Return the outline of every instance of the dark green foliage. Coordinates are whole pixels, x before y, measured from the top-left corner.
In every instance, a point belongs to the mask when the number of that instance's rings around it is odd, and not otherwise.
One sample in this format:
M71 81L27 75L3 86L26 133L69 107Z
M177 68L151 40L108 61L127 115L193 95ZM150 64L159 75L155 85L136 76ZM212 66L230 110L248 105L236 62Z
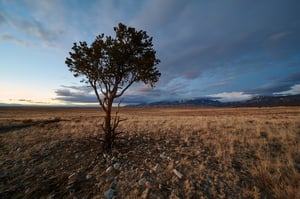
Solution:
M152 37L149 37L145 31L138 31L131 27L127 27L120 23L118 27L114 27L115 37L101 35L97 36L95 41L89 46L84 42L74 43L71 51L65 62L75 77L83 77L82 81L92 85L100 105L106 114L105 120L103 127L105 134L104 144L105 151L112 147L115 136L115 130L120 121L118 117L111 121L111 110L114 99L122 96L127 89L135 82L142 82L153 87L158 80L161 74L155 66L161 61L156 58L156 52L153 48Z

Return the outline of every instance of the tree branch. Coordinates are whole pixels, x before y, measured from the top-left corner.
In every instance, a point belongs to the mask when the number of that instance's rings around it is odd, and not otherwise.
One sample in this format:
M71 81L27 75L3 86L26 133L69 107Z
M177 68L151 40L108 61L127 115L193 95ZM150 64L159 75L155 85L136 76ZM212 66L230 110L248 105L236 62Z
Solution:
M101 99L96 86L96 81L94 81L94 84L91 80L90 83L93 88L96 95L98 101L100 105L106 113L107 110L106 107L105 108L104 103Z
M118 95L117 93L115 97L117 97L115 98L122 96L127 89L136 81L132 80L131 81Z
M118 114L120 109L120 105L122 101L121 99L118 104L117 109L116 111L114 120L113 124L113 128L111 129L113 129L113 133L115 134L115 130L118 126L121 121L124 121L119 119L121 118L118 116Z

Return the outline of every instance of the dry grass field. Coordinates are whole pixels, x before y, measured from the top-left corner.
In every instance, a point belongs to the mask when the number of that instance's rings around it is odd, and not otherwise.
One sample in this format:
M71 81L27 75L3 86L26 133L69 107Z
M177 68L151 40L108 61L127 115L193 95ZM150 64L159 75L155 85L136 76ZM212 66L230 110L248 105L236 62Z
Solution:
M300 198L300 107L250 108L121 108L120 117L128 119L120 124L119 130L124 132L117 143L119 147L115 148L111 154L104 154L101 149L101 145L95 139L99 134L102 114L99 109L85 108L7 108L1 107L0 112L0 198L104 198L109 195L115 198L268 198Z

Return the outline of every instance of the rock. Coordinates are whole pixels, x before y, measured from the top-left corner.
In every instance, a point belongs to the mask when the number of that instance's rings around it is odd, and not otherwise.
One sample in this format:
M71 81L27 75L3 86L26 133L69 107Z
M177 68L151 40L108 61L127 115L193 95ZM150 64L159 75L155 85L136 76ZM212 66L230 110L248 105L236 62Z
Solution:
M106 199L112 199L114 194L115 190L110 188L109 190L108 188L108 190L104 192L104 195Z
M146 182L147 181L146 178L143 178L139 180L138 183L140 186L144 185Z
M112 189L116 189L117 183L117 181L115 179L110 185L111 190Z
M97 181L100 181L102 179L101 175L97 175L96 178Z
M3 161L2 164L3 165L10 165L14 163L14 161L10 159L7 159Z
M110 157L109 154L104 153L103 156L104 160L105 159Z
M152 186L150 182L148 181L146 181L145 186L149 188L153 187Z
M48 195L47 198L48 199L54 199L55 198L55 194L50 194L52 195Z
M75 159L78 159L79 158L79 154L76 153L75 155Z
M166 158L165 153L161 153L163 154L160 154L160 158L165 159Z
M73 184L75 182L77 177L76 173L72 173L68 178L68 185Z
M108 173L112 171L114 169L112 168L114 167L110 166L106 169L106 173Z
M180 180L183 176L183 174L182 174L178 171L175 169L173 169L173 172Z
M88 180L92 178L92 175L88 174L86 176L86 180Z
M112 163L113 162L117 161L117 158L113 156L111 159Z
M154 166L153 171L157 173L161 171L161 167L158 163Z
M180 199L177 195L175 190L172 190L171 195L170 193L169 199Z
M141 198L145 199L149 198L148 197L150 189L148 188L146 188L143 192L141 196Z
M118 170L120 167L120 163L116 162L118 163L113 164L113 168L116 170Z

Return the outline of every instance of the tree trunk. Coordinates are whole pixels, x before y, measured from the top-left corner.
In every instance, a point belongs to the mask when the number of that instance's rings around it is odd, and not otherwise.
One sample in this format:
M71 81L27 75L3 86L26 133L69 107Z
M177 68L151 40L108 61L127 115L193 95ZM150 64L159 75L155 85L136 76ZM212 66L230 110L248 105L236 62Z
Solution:
M112 150L114 140L113 139L113 134L111 124L111 117L112 101L114 100L110 99L109 100L107 106L108 106L106 112L105 112L106 114L104 118L105 119L104 123L104 127L105 135L103 147L104 151L108 152Z

